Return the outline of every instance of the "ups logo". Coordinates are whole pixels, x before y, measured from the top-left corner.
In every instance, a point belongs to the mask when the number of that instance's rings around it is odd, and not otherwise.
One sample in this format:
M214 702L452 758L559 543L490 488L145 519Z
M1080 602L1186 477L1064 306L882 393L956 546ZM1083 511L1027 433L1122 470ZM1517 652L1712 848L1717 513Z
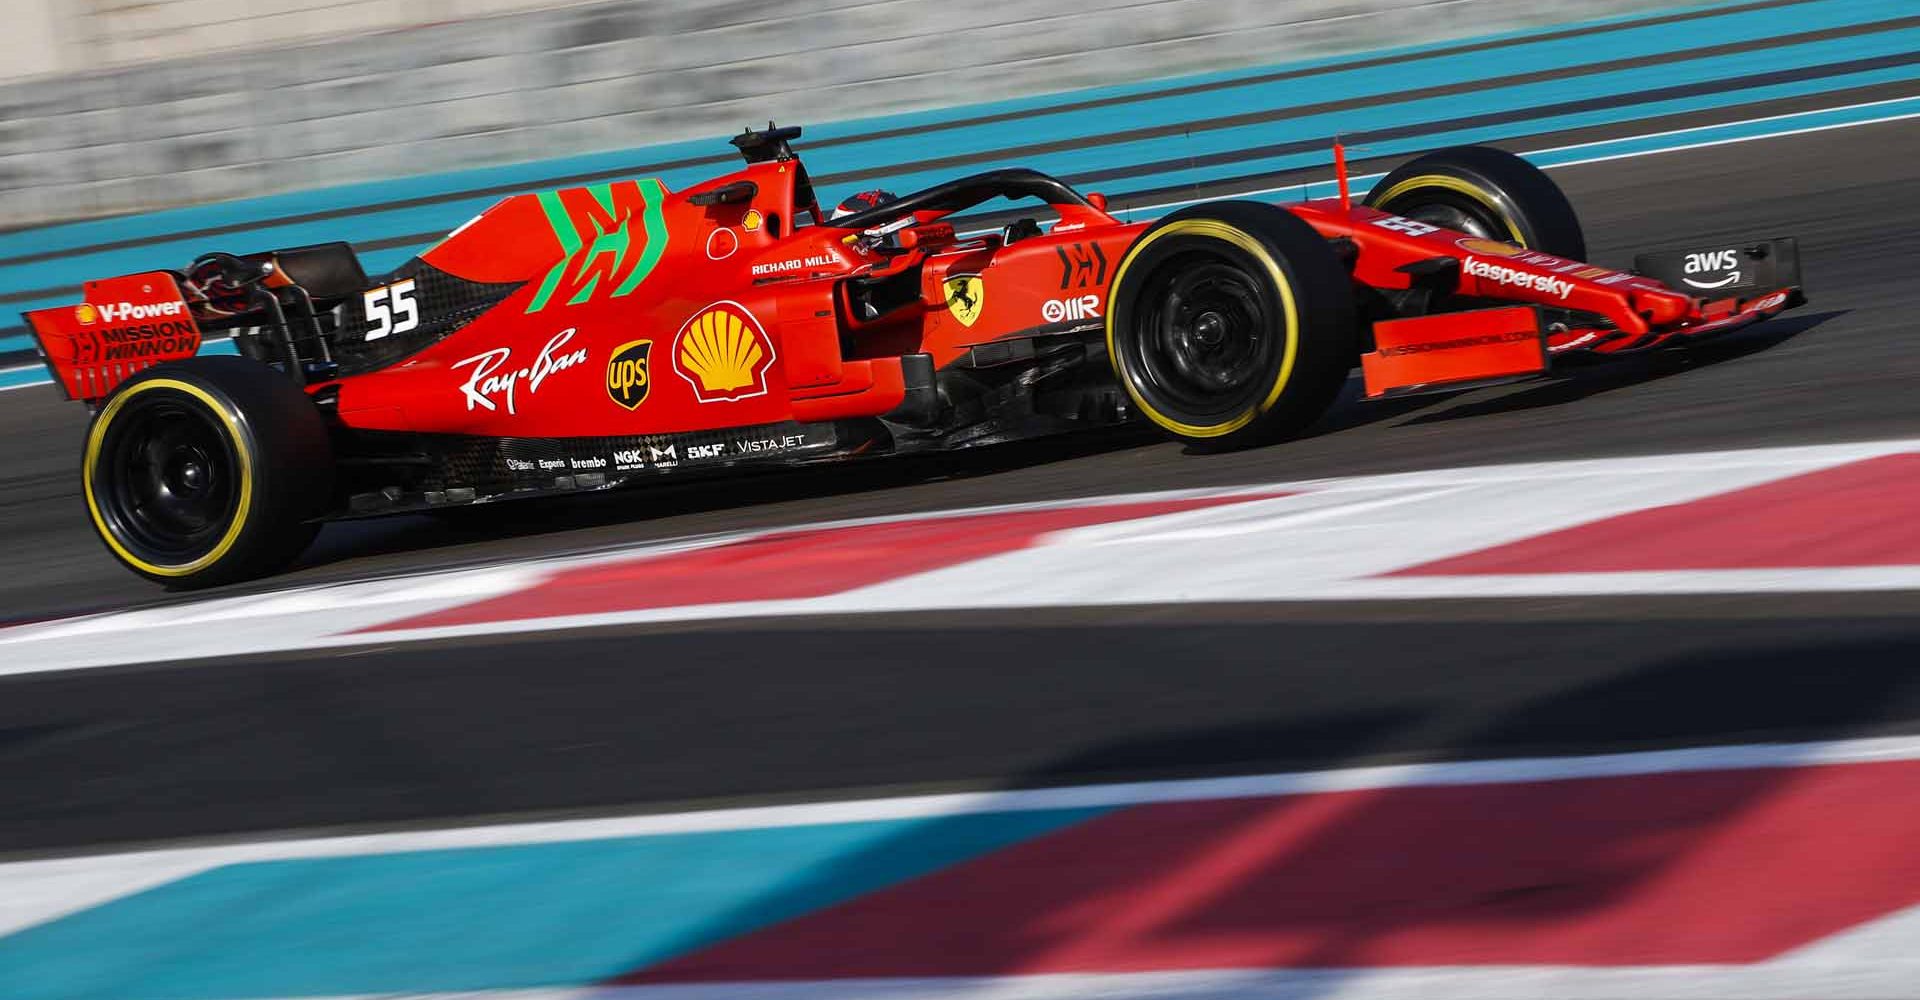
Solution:
M649 362L652 340L638 340L622 345L614 350L609 360L606 385L609 396L616 403L629 410L636 410L649 395L650 381Z

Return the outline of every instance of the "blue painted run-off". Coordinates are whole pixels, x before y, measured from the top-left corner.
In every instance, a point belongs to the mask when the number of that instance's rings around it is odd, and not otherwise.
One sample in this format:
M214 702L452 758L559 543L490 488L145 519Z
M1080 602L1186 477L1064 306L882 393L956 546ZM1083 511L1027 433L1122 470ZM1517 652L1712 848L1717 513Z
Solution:
M412 993L588 985L1070 826L1105 810L1060 809L321 858L245 863L220 867L0 939L0 981L6 1000L73 1000L81 997L198 1000Z

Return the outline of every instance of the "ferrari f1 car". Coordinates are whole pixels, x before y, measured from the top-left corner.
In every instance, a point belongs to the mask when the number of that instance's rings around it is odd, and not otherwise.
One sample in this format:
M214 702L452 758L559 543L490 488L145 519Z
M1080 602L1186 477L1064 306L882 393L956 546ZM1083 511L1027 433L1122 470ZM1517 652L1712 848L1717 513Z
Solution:
M1139 419L1202 452L1264 444L1301 430L1328 408L1357 364L1371 398L1541 377L1570 363L1687 344L1768 318L1802 301L1795 244L1772 239L1643 257L1631 272L1585 264L1582 229L1567 199L1538 168L1496 148L1466 147L1424 155L1392 171L1358 205L1343 197L1282 206L1246 201L1200 203L1149 223L1118 220L1101 197L1029 169L1003 169L960 178L839 219L826 217L792 144L800 129L771 127L735 137L745 168L675 193L656 180L629 180L508 197L391 273L370 278L347 243L201 257L187 268L91 281L80 304L26 315L60 387L95 410L83 457L84 495L92 522L111 553L138 574L176 586L201 586L272 573L298 556L324 521L641 484L657 478L965 447ZM1046 224L1021 216L996 229L969 231L965 213L1000 197L1042 206ZM198 355L204 340L230 337L238 355Z

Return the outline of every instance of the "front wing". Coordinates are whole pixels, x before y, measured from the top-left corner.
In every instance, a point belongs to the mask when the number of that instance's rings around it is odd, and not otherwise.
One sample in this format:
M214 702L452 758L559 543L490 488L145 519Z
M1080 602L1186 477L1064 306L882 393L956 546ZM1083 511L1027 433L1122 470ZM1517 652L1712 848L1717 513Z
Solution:
M1536 376L1577 355L1608 356L1681 346L1737 330L1804 303L1797 245L1792 239L1774 239L1726 247L1640 255L1635 271L1619 271L1433 226L1370 209L1322 201L1293 208L1325 236L1353 242L1355 280L1408 307L1413 316L1374 324L1375 348L1362 358L1369 398L1455 389ZM1428 312L1435 302L1445 304L1450 311Z

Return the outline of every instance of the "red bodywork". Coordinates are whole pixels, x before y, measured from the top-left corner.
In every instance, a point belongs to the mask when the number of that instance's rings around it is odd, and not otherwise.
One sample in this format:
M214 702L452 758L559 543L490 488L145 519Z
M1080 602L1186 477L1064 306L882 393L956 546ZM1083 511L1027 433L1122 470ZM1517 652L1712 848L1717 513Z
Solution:
M437 268L478 282L529 281L519 292L459 333L392 367L344 380L337 407L342 421L361 428L543 437L660 434L795 421L806 422L887 414L905 399L901 356L926 352L942 367L974 346L1033 331L1046 323L1047 300L1103 295L1112 267L1140 229L1083 206L1063 205L1053 234L1002 247L998 235L962 240L936 214L901 232L910 249L893 256L864 248L854 231L815 223L775 236L813 208L796 203L791 163L762 163L681 193L664 195L655 231L666 234L657 264L630 294L618 295L650 238L634 181L613 185L614 213L584 187L547 195L578 233L611 232L631 243L624 260L601 244L584 242L570 257L562 257L540 195L505 200L422 258ZM919 300L871 321L855 316L841 282L854 274L876 278L919 270ZM646 341L645 400L629 407L606 391L610 363L623 347ZM978 273L985 293L976 313L949 307L948 278ZM697 206L688 198L742 181L752 182L758 193L750 201ZM512 406L483 390L489 371L516 375ZM562 261L547 309L528 312L558 260ZM719 356L702 349L716 325L728 328L732 339ZM1106 263L1074 269L1072 262L1103 259ZM714 367L737 367L717 380Z
M1777 314L1797 302L1797 290L1783 288L1752 297L1707 300L1677 291L1653 279L1417 223L1365 207L1342 208L1337 201L1314 201L1288 207L1325 236L1351 238L1359 248L1353 271L1355 280L1376 289L1408 289L1415 279L1405 268L1438 257L1459 262L1458 294L1589 314L1605 322L1561 324L1536 338L1544 352L1535 371L1546 371L1550 356L1577 350L1605 355L1644 350L1728 332ZM1419 338L1396 348L1427 347L1427 351L1394 356L1408 363L1387 366L1373 355L1366 356L1369 396L1422 385L1466 382L1516 373L1497 370L1512 364L1512 349L1476 336L1510 333L1510 317L1493 312L1442 314L1397 322L1423 325Z
M908 392L901 358L926 353L940 369L983 345L1053 333L1099 333L1117 266L1148 223L1119 221L1103 211L1100 197L1049 206L1059 219L1048 231L1007 244L1000 233L963 236L937 211L918 212L878 235L824 223L796 159L759 162L681 193L669 193L656 181L629 181L507 198L423 254L422 262L458 278L481 284L523 283L511 295L446 336L387 366L341 378L310 380L307 391L332 396L332 412L345 428L521 438L565 438L660 434L886 415L901 405ZM1751 323L1791 305L1788 289L1750 299L1708 302L1653 281L1328 200L1287 206L1329 239L1351 240L1354 281L1380 290L1411 287L1410 267L1442 257L1458 263L1458 294L1596 318L1531 333L1510 311L1468 312L1382 325L1382 348L1366 362L1369 394L1538 372L1563 352L1615 353L1650 348ZM140 367L193 354L217 305L179 274L157 272L89 284L86 305L28 315L63 389L74 398L97 401ZM874 317L859 315L847 281L916 273L917 295ZM391 317L405 314L383 286L365 293Z
M81 305L31 312L26 316L51 370L69 398L93 401L103 398L133 373L162 361L194 356L202 345L201 331L176 276L165 271L87 282Z

